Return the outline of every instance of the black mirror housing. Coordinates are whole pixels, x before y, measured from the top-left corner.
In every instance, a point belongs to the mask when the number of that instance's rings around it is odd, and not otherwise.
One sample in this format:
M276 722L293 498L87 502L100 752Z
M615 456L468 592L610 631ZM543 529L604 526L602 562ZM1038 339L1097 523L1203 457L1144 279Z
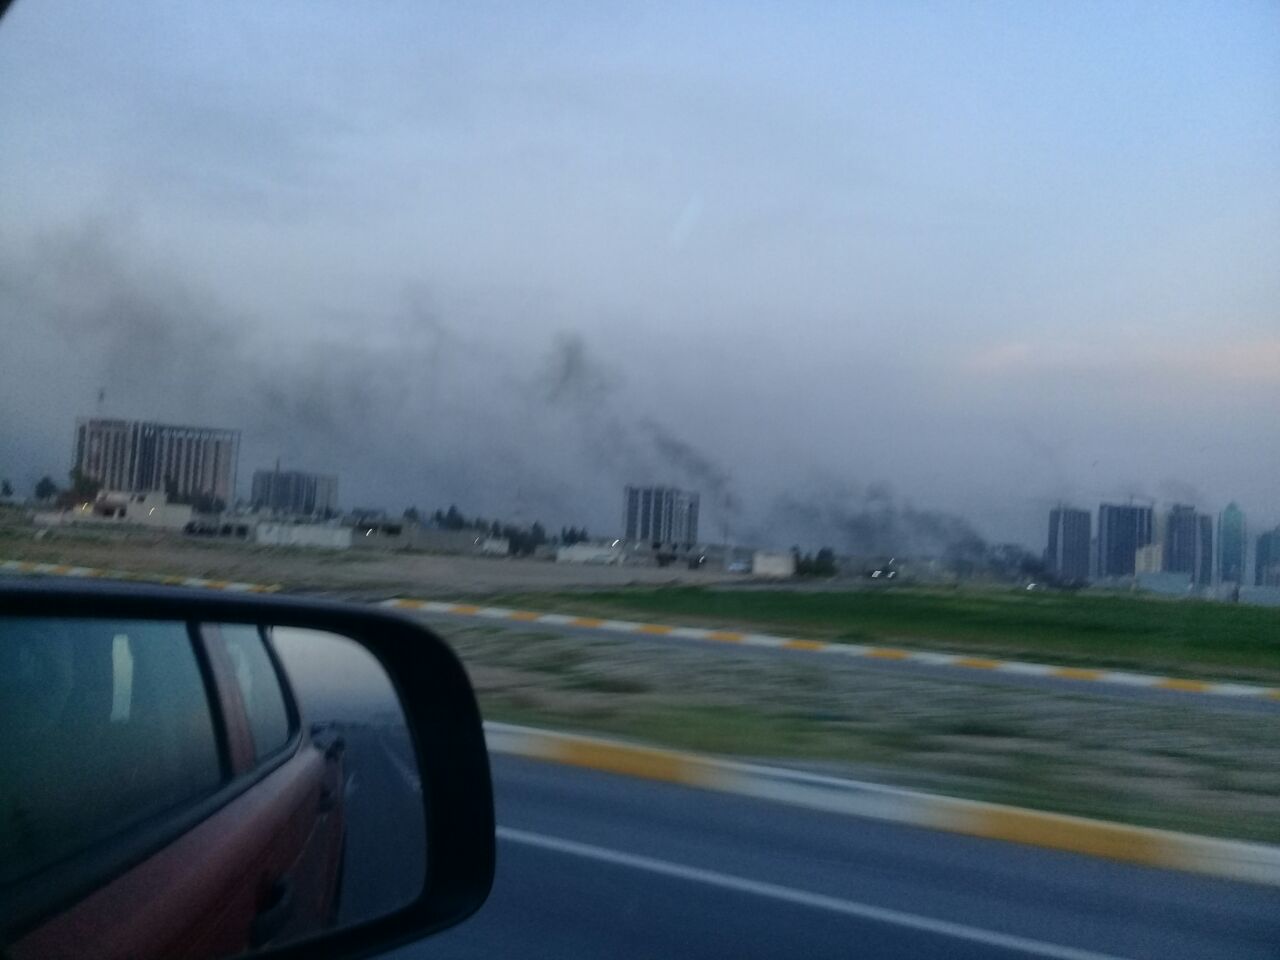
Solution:
M318 956L352 958L374 955L461 923L484 903L492 884L495 862L495 826L490 773L480 713L464 668L452 650L434 633L404 616L372 607L301 598L214 592L127 584L23 579L0 583L0 616L185 621L255 624L333 632L347 637L364 647L382 666L398 694L410 730L420 778L426 845L430 853L422 893L411 903L374 920L254 954L283 960ZM0 929L0 943L13 943L24 933L22 917ZM341 751L341 739L329 747Z

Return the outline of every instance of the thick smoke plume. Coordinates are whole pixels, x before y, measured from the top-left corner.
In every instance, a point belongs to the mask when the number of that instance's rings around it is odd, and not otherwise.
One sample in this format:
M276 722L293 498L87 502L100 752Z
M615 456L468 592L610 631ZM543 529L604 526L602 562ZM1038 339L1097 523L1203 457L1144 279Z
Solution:
M806 496L784 495L776 499L767 517L767 525L775 538L789 530L796 542L806 546L827 545L844 554L867 557L900 555L935 556L958 553L981 554L986 548L982 537L962 518L942 512L917 508L908 503L900 503L884 484L874 484L865 488L815 489Z
M355 317L334 342L315 335L271 339L265 318L238 315L217 299L122 254L107 228L48 235L21 250L0 244L0 411L0 473L29 488L40 474L66 475L75 416L98 413L98 390L106 390L105 415L235 427L243 431L239 486L243 492L252 471L275 463L338 474L344 506L431 507L455 503L466 512L555 525L584 524L600 532L620 530L623 484L677 484L702 493L706 538L723 523L741 542L827 544L854 554L937 552L981 538L960 518L899 503L885 487L804 489L777 498L767 510L748 510L731 473L708 453L645 410L634 389L575 332L562 333L533 358L460 332L427 307L419 290L398 314L375 325Z
M234 315L223 303L153 268L140 268L120 253L105 228L48 235L22 252L0 247L0 328L8 344L0 361L0 397L7 415L0 425L0 471L29 486L44 471L61 477L67 468L74 417L99 413L98 391L106 391L102 414L235 427L243 431L240 483L242 491L252 470L275 463L338 473L345 505L461 504L470 511L552 523L584 523L601 530L615 530L621 518L621 485L662 481L700 488L726 509L735 502L726 473L659 422L632 414L620 378L594 357L581 335L562 333L534 360L459 333L413 298L391 324L394 336L375 341L358 317L339 341L302 337L272 341L259 317Z

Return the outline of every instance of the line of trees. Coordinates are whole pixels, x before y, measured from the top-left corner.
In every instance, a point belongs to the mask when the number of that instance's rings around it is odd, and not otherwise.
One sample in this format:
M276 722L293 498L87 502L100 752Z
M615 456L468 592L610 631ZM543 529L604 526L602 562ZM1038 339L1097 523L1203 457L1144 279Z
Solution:
M829 577L837 575L837 568L834 551L828 547L824 547L818 550L816 554L802 554L798 547L793 547L792 552L795 558L795 571L797 576L808 577Z
M508 541L510 555L527 556L543 545L572 545L590 540L588 529L574 526L562 527L557 537L549 536L544 526L538 520L526 526L479 517L468 517L459 510L456 505L451 505L446 509L437 509L425 516L416 506L407 506L402 515L405 522L424 523L439 529L453 531L475 530L493 538L502 538Z
M35 499L44 501L56 499L59 506L67 506L93 500L102 487L101 483L86 476L77 468L73 468L69 474L70 485L65 489L60 488L53 478L47 475L41 477L33 491ZM6 479L0 492L4 496L13 496L13 488Z
M450 505L447 510L437 509L429 515L425 522L439 529L452 531L475 530L493 538L506 539L509 545L509 554L517 556L531 555L539 547L545 544L559 542L548 536L546 528L537 520L527 527L480 517L467 518L455 505ZM404 520L412 522L424 522L421 512L413 505L403 511ZM586 531L568 528L579 539L586 539Z

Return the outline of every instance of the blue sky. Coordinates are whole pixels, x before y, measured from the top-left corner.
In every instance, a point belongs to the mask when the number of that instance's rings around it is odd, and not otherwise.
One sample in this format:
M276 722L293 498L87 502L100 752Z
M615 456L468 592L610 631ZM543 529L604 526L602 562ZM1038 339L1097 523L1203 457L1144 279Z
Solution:
M22 483L66 471L72 421L106 386L110 413L225 421L246 431L242 474L277 457L342 475L344 502L459 506L606 529L620 520L620 484L634 478L696 483L687 466L664 462L644 442L648 422L688 443L732 479L742 529L774 535L779 494L857 500L869 485L887 484L902 501L966 514L988 536L1041 546L1048 503L1130 496L1192 500L1214 511L1235 498L1261 523L1280 514L1280 17L1277 3L956 3L660 5L340 3L98 4L19 1L0 25L0 265L7 294L0 309L0 470ZM546 385L569 343L586 362L586 386L549 403Z

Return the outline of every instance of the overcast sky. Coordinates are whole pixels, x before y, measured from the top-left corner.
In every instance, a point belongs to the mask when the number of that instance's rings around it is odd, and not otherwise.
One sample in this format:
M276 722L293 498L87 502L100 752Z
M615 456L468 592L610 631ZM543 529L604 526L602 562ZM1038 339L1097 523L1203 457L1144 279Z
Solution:
M94 413L101 388L107 414L235 427L244 432L239 484L271 462L339 474L343 505L458 506L466 512L617 531L624 482L666 481L703 490L708 535L815 542L813 503L831 517L875 502L962 514L986 537L1043 548L1049 505L1133 496L1188 501L1213 511L1236 499L1256 526L1280 521L1280 5L1274 2L681 4L340 2L107 3L19 0L0 24L0 467L21 488L68 471L75 416Z

